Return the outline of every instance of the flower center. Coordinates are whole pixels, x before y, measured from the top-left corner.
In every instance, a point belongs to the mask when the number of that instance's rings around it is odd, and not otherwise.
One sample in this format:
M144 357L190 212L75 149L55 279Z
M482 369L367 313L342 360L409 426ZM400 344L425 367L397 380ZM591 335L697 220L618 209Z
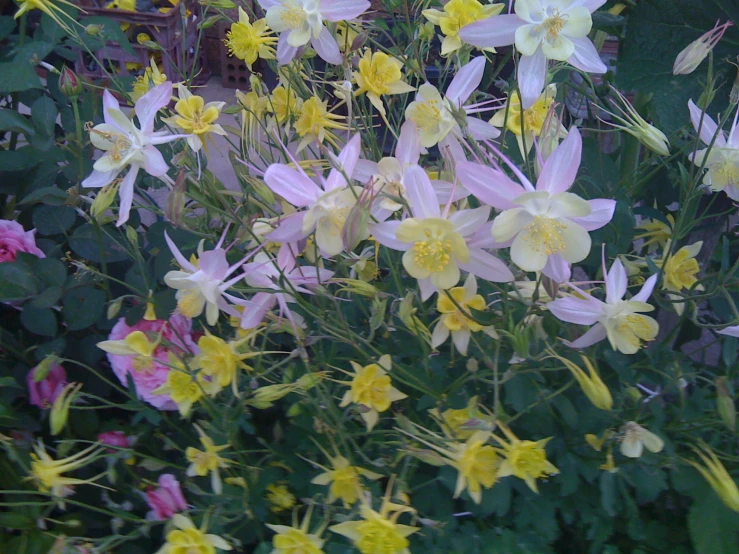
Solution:
M440 122L442 116L441 113L442 106L438 100L428 100L418 104L417 107L415 116L413 120L422 130L429 131Z
M384 519L375 519L362 522L356 529L360 537L356 542L356 546L362 554L396 554L401 552L408 547L409 541L398 533L393 523Z
M537 32L542 32L546 34L546 39L548 42L552 42L556 41L565 24L567 15L560 15L559 11L555 9L550 16L545 19L537 28Z
M552 255L564 250L565 246L565 242L561 231L566 228L566 225L554 219L544 216L535 216L534 221L525 227L527 234L526 239L537 252L543 252L547 255Z
M304 7L296 2L290 2L285 5L286 9L281 12L280 18L284 25L288 29L293 29L302 28L306 23L308 15Z
M428 240L415 242L413 248L414 260L415 264L425 270L435 273L442 272L447 266L451 260L452 248L452 241L445 237L444 233L432 233L432 230L428 229L424 231Z
M617 331L626 342L637 349L641 347L641 341L653 341L656 337L656 332L648 318L640 314L630 314L618 317L618 322L616 328Z
M721 190L725 187L739 184L739 164L733 160L729 159L721 162L712 172L714 176L713 180L714 190Z

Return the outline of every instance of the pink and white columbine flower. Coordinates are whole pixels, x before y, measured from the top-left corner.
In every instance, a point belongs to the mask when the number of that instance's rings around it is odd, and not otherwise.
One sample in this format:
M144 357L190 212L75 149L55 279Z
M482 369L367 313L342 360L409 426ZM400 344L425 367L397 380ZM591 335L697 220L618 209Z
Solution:
M313 181L296 162L297 169L284 164L271 164L264 175L264 181L270 189L295 207L304 209L283 219L278 228L266 237L277 242L294 242L307 237L315 231L315 241L324 256L335 256L344 250L343 230L348 216L357 201L361 188L348 184L344 176L351 178L358 160L361 146L359 133L350 140L337 157L337 165L343 169L332 169L326 179L321 179L320 185Z
M417 165L420 159L421 149L419 130L414 121L406 121L401 127L400 134L396 145L394 157L384 157L378 162L362 159L358 160L352 177L358 181L365 184L371 183L373 191L378 195L377 204L381 209L393 212L400 210L404 206L397 200L402 199L408 200L403 181L406 169L413 165ZM441 205L446 204L452 192L453 184L445 181L437 180L431 180ZM452 200L457 200L469 194L461 186L457 186ZM378 215L379 220L386 219Z
M702 142L707 146L714 142L709 152L707 148L690 154L689 158L697 166L705 165L707 171L702 182L714 191L723 191L734 200L739 201L739 132L737 128L739 113L738 107L728 137L724 131L719 129L715 121L689 100L689 106L691 121Z
M169 271L163 278L168 286L177 290L176 294L178 311L187 318L194 318L206 311L206 320L210 326L215 325L221 310L232 316L240 315L226 300L236 303L240 300L224 292L244 277L242 273L229 279L231 275L245 263L248 257L230 266L226 257L226 250L221 247L226 233L213 250L204 252L202 240L198 249L198 259L193 263L185 258L165 231L165 238L171 251L182 270Z
M592 27L592 13L604 4L606 0L516 0L514 4L515 14L504 14L471 23L460 30L459 35L462 40L478 47L501 47L514 44L521 55L516 72L524 109L528 108L535 103L545 86L548 60L566 61L582 71L593 73L605 73L607 69L594 46L587 36Z
M300 321L290 310L288 304L295 301L293 293L312 294L308 287L314 287L328 280L333 276L333 272L328 270L306 265L298 266L293 249L295 244L283 244L275 259L262 252L258 253L253 261L244 266L244 275L246 283L253 288L271 289L276 292L258 292L249 300L239 302L244 308L240 326L245 329L252 329L261 323L269 311L278 305L280 316L284 315L295 325L300 325Z
M457 284L461 276L460 270L464 270L488 281L503 282L513 281L513 275L504 263L484 250L499 247L490 239L489 222L490 208L486 206L480 208L457 211L449 215L447 206L443 213L428 175L420 166L415 165L407 168L404 180L412 217L399 221L388 221L372 225L370 230L375 239L386 247L404 252L403 264L407 272L419 281L422 299L426 300L438 289L449 289Z
M277 59L279 64L284 65L293 60L299 48L309 43L320 57L329 63L337 65L342 63L342 58L338 44L324 24L324 21L335 22L355 19L365 12L370 6L369 0L258 0L260 5L266 12L266 21L270 28L280 34L277 49Z
M575 348L584 348L607 338L614 349L626 354L635 354L642 346L642 342L654 340L659 330L657 321L642 313L653 311L654 307L646 302L653 290L658 277L656 274L649 277L638 293L628 300L623 300L628 284L628 275L621 261L616 258L605 278L606 301L604 302L569 284L579 295L557 299L547 304L547 308L559 319L566 322L584 325L594 325L584 334L569 345Z
M426 149L438 144L442 154L449 155L455 160L466 159L459 141L464 139L462 131L454 116L454 112L472 113L479 110L477 105L463 106L482 81L486 60L484 56L479 56L458 70L450 83L444 96L433 85L426 83L420 86L415 100L408 105L405 112L406 119L414 122L418 126L421 145ZM475 140L482 140L496 138L500 135L500 131L489 123L478 118L466 117L466 123L470 133Z
M590 253L591 241L588 232L601 228L611 220L616 204L614 200L600 199L587 201L568 191L574 183L581 160L582 142L578 128L572 128L567 137L552 153L543 165L535 187L528 180L507 158L502 157L519 179L520 185L511 180L502 170L472 162L463 162L457 165L457 175L466 188L482 202L502 211L493 221L491 229L492 238L499 244L510 244L512 261L525 271L541 271L559 282L570 272L560 269L567 264L582 261Z
M155 146L185 137L188 135L173 135L167 131L154 131L153 127L157 112L170 102L172 94L172 82L166 82L153 88L139 99L133 108L139 121L140 129L120 110L119 103L106 88L103 97L104 123L97 125L90 130L90 140L95 147L106 153L94 163L92 174L82 181L82 186L88 188L101 188L113 182L125 167L131 166L119 187L120 203L119 215L117 226L123 225L128 219L133 200L135 180L141 167L151 175L171 184L172 180L167 176L168 166L162 155Z

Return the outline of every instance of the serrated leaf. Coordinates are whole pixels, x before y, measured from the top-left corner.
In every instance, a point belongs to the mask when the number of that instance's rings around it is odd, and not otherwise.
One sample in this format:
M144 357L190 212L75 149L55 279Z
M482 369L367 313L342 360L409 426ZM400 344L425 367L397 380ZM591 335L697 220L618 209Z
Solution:
M25 116L14 110L6 109L0 109L0 130L5 131L10 131L27 134L31 135L35 133L35 129L29 120Z
M74 209L68 206L56 206L42 205L34 209L33 216L33 222L39 234L44 235L54 235L63 233L73 226L76 219L76 213Z
M86 224L76 228L69 242L70 246L73 252L84 259L92 262L99 263L103 261L112 262L120 261L128 259L128 255L126 251L109 236L105 231L118 233L118 231L110 231L106 228L101 229L99 232L93 224Z

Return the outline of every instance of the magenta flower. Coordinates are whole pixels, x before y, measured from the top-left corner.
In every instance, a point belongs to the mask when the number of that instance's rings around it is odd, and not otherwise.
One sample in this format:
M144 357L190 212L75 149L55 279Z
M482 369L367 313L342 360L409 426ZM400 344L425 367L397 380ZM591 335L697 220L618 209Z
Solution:
M44 378L37 383L34 378L38 370L39 366L32 368L27 375L26 379L29 392L29 399L31 404L41 409L48 409L61 393L64 388L67 384L67 376L66 372L62 366L56 362L52 362L48 372Z
M107 432L101 433L97 436L97 440L103 444L105 444L122 448L129 448L132 443L128 436L122 431L109 431ZM118 450L111 449L107 449L108 452L114 453Z
M18 252L26 252L44 259L45 255L36 245L35 240L35 230L27 231L16 221L0 219L0 262L10 262L15 261Z
M151 511L147 513L146 520L162 521L170 519L175 513L186 510L188 506L180 488L180 484L174 476L170 474L161 474L158 480L159 487L148 491L145 496Z

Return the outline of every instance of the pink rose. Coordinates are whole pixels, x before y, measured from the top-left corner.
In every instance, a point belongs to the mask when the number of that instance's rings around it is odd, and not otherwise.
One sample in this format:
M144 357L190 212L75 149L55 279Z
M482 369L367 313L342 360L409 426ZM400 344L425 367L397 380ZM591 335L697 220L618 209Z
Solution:
M120 431L110 431L108 432L100 433L97 438L98 441L104 444L123 448L127 448L131 446L131 442L124 432ZM114 453L118 450L107 449L108 452Z
M45 257L44 253L36 246L34 235L36 230L26 231L21 225L15 221L0 219L0 262L10 262L15 261L17 252L24 252L36 255L41 258Z
M34 378L39 367L37 366L31 369L26 378L31 404L43 409L49 408L61 393L66 383L67 374L62 366L55 362L51 362L49 371L46 376L37 383Z
M138 331L145 333L151 342L156 341L161 332L162 338L160 343L149 360L131 356L107 353L107 357L115 374L125 388L128 384L128 375L132 377L139 398L160 410L176 410L178 405L167 395L156 395L151 392L165 383L170 370L168 366L168 353L171 352L178 356L190 356L199 352L191 333L191 320L175 313L169 320L141 320L133 326L128 326L122 317L110 332L109 340L124 340L131 332Z
M149 506L152 510L147 515L147 519L160 521L170 519L172 515L180 511L187 509L187 504L181 491L180 484L172 474L161 474L158 480L159 488L150 490L146 494L146 499Z

